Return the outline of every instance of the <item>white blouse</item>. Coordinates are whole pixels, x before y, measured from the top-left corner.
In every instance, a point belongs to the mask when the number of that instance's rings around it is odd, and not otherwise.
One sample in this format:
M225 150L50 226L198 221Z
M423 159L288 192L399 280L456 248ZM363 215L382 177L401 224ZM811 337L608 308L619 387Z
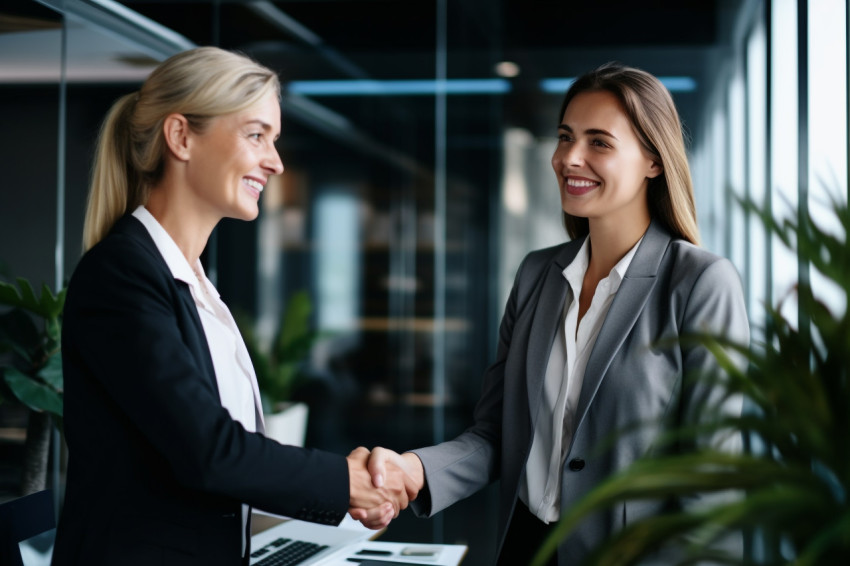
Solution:
M547 524L558 520L560 516L561 479L564 462L574 433L576 407L581 391L585 370L594 345L615 295L639 245L640 241L614 266L608 276L600 281L595 291L589 309L578 323L579 299L584 278L589 262L589 238L587 238L573 261L562 272L568 286L568 291L559 326L553 341L545 374L542 398L530 452L526 463L524 480L520 484L520 498L534 515Z

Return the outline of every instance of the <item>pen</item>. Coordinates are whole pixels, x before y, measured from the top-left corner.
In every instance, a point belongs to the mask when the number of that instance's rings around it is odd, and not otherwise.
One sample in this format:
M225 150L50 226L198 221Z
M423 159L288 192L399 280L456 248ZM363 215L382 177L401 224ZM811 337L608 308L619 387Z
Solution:
M365 549L361 549L355 554L362 555L393 555L392 551L386 550Z
M417 562L403 562L380 560L382 559L364 558L349 557L345 559L351 562L362 563L366 563L372 566L380 565L383 566L409 566L419 564L424 564Z

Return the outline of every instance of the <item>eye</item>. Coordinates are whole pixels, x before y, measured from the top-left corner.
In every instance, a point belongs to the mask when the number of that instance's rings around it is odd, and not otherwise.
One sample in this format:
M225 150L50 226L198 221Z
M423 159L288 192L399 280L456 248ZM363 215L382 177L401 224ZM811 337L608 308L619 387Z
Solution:
M252 133L247 136L251 139L258 140L262 137L262 135L264 134L257 132L259 133Z
M591 141L591 145L598 147L606 148L610 147L608 144L603 141L599 139L595 139Z
M558 140L561 142L569 142L573 141L573 139L571 135L566 133L560 133L558 136Z

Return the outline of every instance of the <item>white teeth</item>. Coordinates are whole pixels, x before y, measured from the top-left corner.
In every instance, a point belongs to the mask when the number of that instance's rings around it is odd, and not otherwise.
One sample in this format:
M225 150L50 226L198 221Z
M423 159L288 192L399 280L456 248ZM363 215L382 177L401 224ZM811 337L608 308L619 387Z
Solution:
M576 187L587 187L594 186L598 184L598 182L583 180L572 179L568 179L567 182L568 185Z
M255 180L246 178L245 183L261 192L263 191L264 186L259 182Z

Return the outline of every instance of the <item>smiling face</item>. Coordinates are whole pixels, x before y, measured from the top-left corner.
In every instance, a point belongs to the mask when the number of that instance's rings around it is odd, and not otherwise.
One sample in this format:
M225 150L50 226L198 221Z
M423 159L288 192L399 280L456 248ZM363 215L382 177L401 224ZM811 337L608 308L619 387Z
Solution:
M661 174L662 169L642 147L618 98L608 91L587 91L576 95L566 107L559 130L559 142L552 158L552 165L559 184L563 210L571 216L588 218L589 223L623 227L649 224L649 215L646 193L649 179Z
M244 111L213 118L203 132L190 134L187 147L186 176L190 191L195 195L197 203L216 220L225 217L247 220L254 220L259 212L258 204L259 196L271 175L283 173L283 165L274 144L280 133L280 106L275 92L269 94Z

